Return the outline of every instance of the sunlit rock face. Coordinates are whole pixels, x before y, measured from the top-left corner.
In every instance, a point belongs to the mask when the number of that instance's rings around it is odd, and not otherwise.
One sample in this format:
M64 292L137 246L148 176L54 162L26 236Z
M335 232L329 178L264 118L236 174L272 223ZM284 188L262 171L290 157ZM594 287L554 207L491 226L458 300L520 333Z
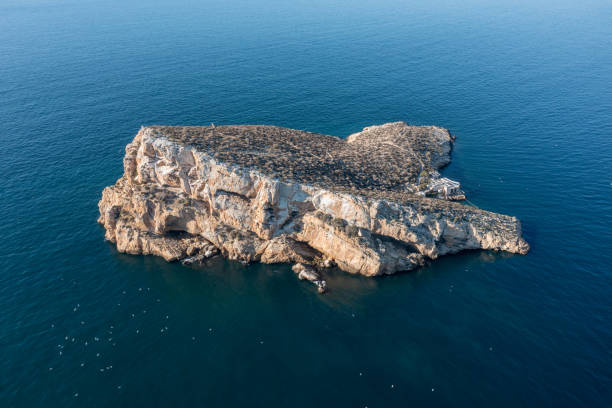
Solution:
M126 149L123 175L114 185L104 189L99 206L99 222L105 227L105 238L116 244L119 251L134 254L154 254L170 261L198 262L219 252L230 259L244 262L297 263L323 268L335 265L346 272L372 276L409 270L439 256L468 249L491 249L523 254L530 248L521 235L521 224L516 218L486 211L451 201L459 195L443 196L429 187L441 185L439 169L449 163L453 139L447 130L437 127L419 127L397 122L367 128L345 139L272 126L143 127Z

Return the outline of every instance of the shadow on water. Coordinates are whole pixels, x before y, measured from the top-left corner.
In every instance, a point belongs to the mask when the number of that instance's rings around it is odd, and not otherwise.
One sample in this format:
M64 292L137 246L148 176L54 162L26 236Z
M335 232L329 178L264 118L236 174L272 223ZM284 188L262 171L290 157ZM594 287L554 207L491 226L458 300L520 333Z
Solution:
M472 267L482 268L488 264L494 264L500 260L516 258L522 256L503 252L475 250L440 257L415 270L374 277L367 277L342 271L336 267L323 270L322 274L328 285L328 292L323 295L317 293L315 286L306 281L300 281L292 271L290 264L245 264L216 256L207 260L203 264L186 266L176 262L168 262L159 257L120 254L110 242L109 247L120 269L127 274L144 274L148 281L169 296L179 299L203 299L214 300L222 299L227 303L230 299L248 296L254 296L265 299L271 296L285 298L305 297L315 299L331 308L355 307L371 296L376 296L380 290L397 288L409 296L410 292L444 275L453 275L458 272L467 271Z

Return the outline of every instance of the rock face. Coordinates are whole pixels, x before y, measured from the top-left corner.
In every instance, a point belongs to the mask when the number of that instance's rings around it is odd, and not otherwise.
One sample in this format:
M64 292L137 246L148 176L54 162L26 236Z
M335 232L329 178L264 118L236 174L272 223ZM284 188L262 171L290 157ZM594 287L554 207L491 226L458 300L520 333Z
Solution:
M105 238L115 243L120 252L158 255L169 261L198 262L218 252L230 259L246 262L283 263L301 263L300 272L307 280L311 270L305 264L321 268L335 265L347 272L372 276L413 269L430 259L468 249L490 249L525 254L530 248L521 236L521 225L518 219L443 199L429 187L440 183L439 169L449 163L453 139L447 130L436 127L417 127L398 122L368 128L345 139L271 126L143 127L126 149L123 175L114 185L104 189L99 206L99 221L106 230Z

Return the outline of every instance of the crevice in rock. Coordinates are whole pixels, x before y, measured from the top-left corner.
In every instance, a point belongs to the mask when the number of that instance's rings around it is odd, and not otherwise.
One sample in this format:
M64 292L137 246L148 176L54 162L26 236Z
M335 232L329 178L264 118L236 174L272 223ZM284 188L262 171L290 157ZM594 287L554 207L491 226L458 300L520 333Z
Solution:
M403 249L409 253L420 253L416 247L409 243L402 241L396 239L389 236L373 233L372 234L372 238L377 239L384 243L393 245L399 247Z
M224 190L219 189L215 191L215 193L214 197L217 198L220 196L224 195L238 198L244 201L248 202L252 201L246 196L235 192Z

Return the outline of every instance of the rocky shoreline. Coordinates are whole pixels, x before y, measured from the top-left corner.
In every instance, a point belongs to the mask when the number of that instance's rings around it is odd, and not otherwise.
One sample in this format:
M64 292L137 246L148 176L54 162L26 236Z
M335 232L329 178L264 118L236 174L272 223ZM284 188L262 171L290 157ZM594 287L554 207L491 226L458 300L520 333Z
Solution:
M271 126L143 127L126 149L123 175L114 185L104 189L99 206L99 221L106 229L105 238L116 244L118 251L132 254L157 255L167 260L193 264L219 253L230 259L244 262L298 263L296 274L315 283L321 292L326 288L318 271L334 265L346 272L372 276L410 270L440 256L470 249L498 250L524 254L530 249L522 237L520 221L513 217L490 212L452 201L465 198L457 182L441 177L438 170L450 162L453 139L446 129L431 126L422 127L397 122L368 128L345 139Z

